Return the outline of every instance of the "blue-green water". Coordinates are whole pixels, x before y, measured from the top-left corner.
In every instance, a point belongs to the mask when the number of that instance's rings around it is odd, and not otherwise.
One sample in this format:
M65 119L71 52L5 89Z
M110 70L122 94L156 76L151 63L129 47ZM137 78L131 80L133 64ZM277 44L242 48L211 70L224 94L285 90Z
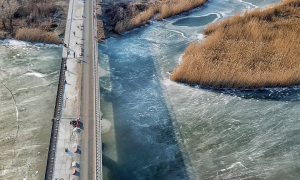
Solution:
M172 180L183 179L208 180L212 179L221 180L225 179L282 180L298 180L300 176L300 144L299 99L299 87L270 89L253 91L221 90L204 89L176 83L169 80L170 73L180 62L184 50L190 42L197 40L203 41L202 29L208 23L220 18L231 17L234 13L258 6L262 7L275 2L274 0L256 1L226 0L211 0L202 7L192 11L187 15L178 16L158 22L154 22L149 26L131 31L122 36L106 40L104 44L99 45L100 65L107 72L100 77L101 93L101 108L103 121L111 125L111 130L103 132L102 138L104 145L103 155L104 179L168 179Z

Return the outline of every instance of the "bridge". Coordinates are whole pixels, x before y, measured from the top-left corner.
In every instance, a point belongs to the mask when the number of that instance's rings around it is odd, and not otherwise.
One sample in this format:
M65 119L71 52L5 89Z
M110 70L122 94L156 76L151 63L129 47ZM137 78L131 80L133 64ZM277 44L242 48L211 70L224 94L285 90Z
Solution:
M54 115L51 134L45 178L46 180L59 179L71 179L94 180L98 180L102 179L102 157L100 108L98 68L98 50L97 31L96 4L96 0L70 0L68 15L65 33L64 45L62 55L61 68ZM79 123L74 127L70 122L75 121L79 119Z

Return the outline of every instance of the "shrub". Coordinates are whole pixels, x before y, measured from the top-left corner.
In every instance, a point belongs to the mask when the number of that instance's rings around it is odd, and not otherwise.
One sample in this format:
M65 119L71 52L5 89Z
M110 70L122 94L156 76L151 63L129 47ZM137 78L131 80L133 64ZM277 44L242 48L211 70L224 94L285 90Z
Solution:
M61 43L57 36L54 32L49 32L36 28L22 28L17 31L15 38L19 40L22 40L32 42L39 42L44 43L57 44Z

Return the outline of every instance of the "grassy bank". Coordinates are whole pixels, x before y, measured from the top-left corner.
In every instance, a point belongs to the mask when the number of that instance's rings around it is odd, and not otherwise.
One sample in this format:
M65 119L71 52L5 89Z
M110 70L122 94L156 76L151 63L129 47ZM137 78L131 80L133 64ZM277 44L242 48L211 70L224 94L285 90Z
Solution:
M286 0L279 4L267 9L261 10L256 9L249 12L245 12L242 16L236 15L230 18L210 25L204 30L204 34L208 36L206 40L202 43L196 42L191 43L187 48L182 62L173 72L171 76L171 80L184 83L223 88L249 88L278 87L295 85L300 84L300 20L300 0Z
M58 1L50 0L44 1L28 0L24 1L16 0L10 0L8 1L0 1L0 17L1 21L0 26L0 39L11 38L16 38L20 40L24 40L32 42L55 43L60 43L59 37L63 37L68 9L68 1L64 1L60 0ZM26 30L29 34L24 34ZM29 32L29 29L34 30ZM50 42L49 39L53 39ZM32 33L37 32L39 33Z
M103 15L108 16L105 18L103 18L103 22L108 27L105 27L107 32L112 32L120 34L124 33L126 31L143 26L150 23L149 20L152 19L161 20L181 13L186 12L192 9L200 6L204 4L207 0L161 0L159 1L148 1L145 3L137 3L129 2L128 4L124 3L111 3L106 6L103 5Z

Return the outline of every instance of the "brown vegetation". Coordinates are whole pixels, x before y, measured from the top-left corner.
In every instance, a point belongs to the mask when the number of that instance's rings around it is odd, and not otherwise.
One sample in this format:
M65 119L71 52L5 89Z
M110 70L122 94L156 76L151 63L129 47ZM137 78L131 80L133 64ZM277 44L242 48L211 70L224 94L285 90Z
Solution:
M154 6L151 4L149 4L149 6L145 4L131 4L127 6L124 6L125 9L119 8L120 9L114 18L115 18L116 22L114 30L115 33L121 34L125 32L126 31L131 30L135 28L140 27L140 24L135 24L131 22L143 23L141 24L145 25L147 22L154 14L150 14L152 9L152 8L148 7L151 5ZM144 17L148 16L150 18L145 20L143 19L139 19L135 18L135 17L140 14Z
M204 30L204 34L209 36L203 43L195 42L191 43L187 48L181 64L172 73L171 80L184 83L223 88L247 88L280 87L300 84L300 0L286 0L279 4L264 10L254 10L249 12L245 12L242 16L236 15L228 19L210 25Z
M180 14L180 13L188 11L192 9L200 6L204 4L207 0L165 0L167 1L163 1L162 4L160 4L159 12L160 14L158 18L157 19L159 20L170 17L176 15Z
M65 23L64 20L61 23L60 20L66 18L67 10L64 6L68 6L68 1L59 1L49 0L45 1L41 0L0 0L0 18L1 22L0 27L0 31L2 35L0 38L8 38L15 37L16 33L19 32L19 38L25 37L24 35L20 36L20 33L26 31L26 29L19 31L18 29L26 28L35 29L37 32L36 28L40 29L41 35L35 34L39 37L33 38L29 38L29 36L33 36L34 34L26 35L26 38L21 40L30 39L41 39L49 40L50 37L46 38L40 38L49 32L55 31L58 26ZM62 35L62 31L58 32L57 30L57 35ZM61 42L57 39L56 41L50 41L53 42ZM51 39L55 37L52 34Z
M135 4L113 3L108 6L109 8L105 8L104 14L111 14L111 18L104 24L110 24L111 27L113 27L113 31L119 34L121 34L129 30L140 27L149 23L149 20L153 18L157 15L156 20L160 20L188 11L192 9L200 6L204 4L207 0L160 0L153 3L139 3Z
M17 31L15 38L19 40L27 41L32 42L37 42L53 44L57 44L61 43L57 36L54 32L47 32L37 28L31 28L33 29L26 28L22 28Z

